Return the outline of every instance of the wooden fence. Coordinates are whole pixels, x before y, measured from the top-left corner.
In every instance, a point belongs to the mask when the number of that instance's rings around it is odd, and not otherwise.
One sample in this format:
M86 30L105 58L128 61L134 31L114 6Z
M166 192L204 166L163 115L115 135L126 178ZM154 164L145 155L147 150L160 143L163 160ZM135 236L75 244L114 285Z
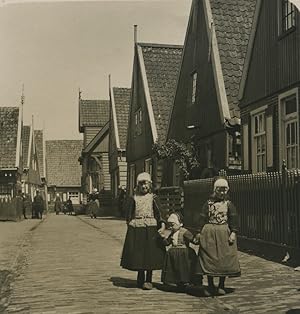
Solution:
M159 197L161 204L162 210L164 214L164 216L167 216L168 212L171 211L183 211L183 205L184 201L183 194L183 190L181 187L175 186L171 186L173 187L163 187L158 190L157 194Z
M236 206L239 214L240 226L239 234L248 238L264 240L265 241L293 247L300 248L300 169L292 171L283 170L282 172L265 173L231 176L227 177L230 187L230 197ZM185 225L193 229L197 229L197 222L199 218L199 210L206 200L212 191L212 179L203 179L199 180L186 181L184 185L184 209Z

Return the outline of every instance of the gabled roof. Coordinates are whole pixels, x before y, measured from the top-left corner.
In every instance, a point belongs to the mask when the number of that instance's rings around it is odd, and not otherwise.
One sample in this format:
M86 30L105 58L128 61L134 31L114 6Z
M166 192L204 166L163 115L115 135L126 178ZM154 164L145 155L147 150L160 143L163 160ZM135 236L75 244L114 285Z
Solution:
M102 127L108 122L109 118L109 101L107 100L87 100L79 99L79 131L83 133L83 128L88 126L97 127Z
M44 160L45 160L44 151L44 145L43 130L34 130L34 136L36 149L37 157L39 168L40 175L43 179L44 178L46 177Z
M107 122L104 126L95 136L90 142L82 151L84 153L92 153L95 149L103 140L108 133L109 129L109 122Z
M213 31L216 31L212 35L212 49L214 49L214 36L216 36L216 42L218 50L216 53L219 54L220 61L229 109L231 118L235 117L239 117L238 96L247 49L254 17L257 0L205 0L208 19L213 23ZM211 11L211 21L210 18L210 9Z
M112 105L115 107L111 109L115 110L116 118L113 113L113 119L116 120L116 124L114 124L115 134L119 141L119 149L124 150L126 149L127 137L128 123L130 102L131 90L130 88L125 88L113 87L112 90L113 94L113 98Z
M22 152L23 168L28 167L28 160L30 141L31 128L30 126L26 126L24 125L22 129Z
M173 104L178 76L180 69L183 47L178 45L155 44L143 43L137 43L138 56L142 74L146 74L145 82L147 86L144 85L145 93L149 92L150 99L147 100L148 112L151 123L151 109L156 124L151 126L157 129L152 130L153 133L157 132L157 138L153 134L153 140L156 141L164 142L166 138L168 122ZM142 73L144 69L146 73Z
M15 168L19 166L18 157L19 151L18 153L20 142L20 136L21 124L20 111L18 107L0 107L0 168Z
M77 187L81 185L81 167L77 159L81 156L81 152L83 144L83 140L52 140L50 141L46 141L46 152L47 178L48 186L54 185L57 186L75 186Z

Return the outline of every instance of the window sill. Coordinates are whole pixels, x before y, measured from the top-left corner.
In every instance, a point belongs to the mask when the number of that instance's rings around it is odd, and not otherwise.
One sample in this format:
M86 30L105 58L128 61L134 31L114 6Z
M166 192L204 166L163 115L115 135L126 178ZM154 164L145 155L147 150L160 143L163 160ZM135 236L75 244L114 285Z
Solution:
M292 27L286 31L285 32L281 32L281 33L278 37L278 39L279 41L286 37L292 33L295 32L296 28L296 26L294 26Z

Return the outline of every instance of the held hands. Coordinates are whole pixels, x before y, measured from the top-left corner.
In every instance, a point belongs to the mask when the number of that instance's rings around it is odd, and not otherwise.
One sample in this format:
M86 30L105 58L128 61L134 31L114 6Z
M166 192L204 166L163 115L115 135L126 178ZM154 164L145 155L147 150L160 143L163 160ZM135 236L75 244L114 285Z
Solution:
M163 238L165 237L165 233L166 227L164 222L163 224L162 222L161 227L158 231L159 235Z
M231 232L231 233L228 240L230 245L232 245L236 240L236 233L235 232Z

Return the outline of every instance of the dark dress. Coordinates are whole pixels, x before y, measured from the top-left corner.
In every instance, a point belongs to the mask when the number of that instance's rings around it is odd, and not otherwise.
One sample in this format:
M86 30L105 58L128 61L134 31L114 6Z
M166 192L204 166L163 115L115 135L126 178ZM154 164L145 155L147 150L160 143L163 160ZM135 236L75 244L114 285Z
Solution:
M232 277L236 276L240 276L241 273L238 258L237 245L236 240L233 244L229 244L229 236L232 231L237 232L238 218L236 209L232 202L228 200L221 200L210 198L204 205L200 214L200 229L199 252L198 254L201 267L203 274L211 276L228 276Z
M189 243L193 241L193 234L186 229L182 227L178 232L178 234L172 234L164 241L166 245L172 245L167 251L161 277L161 281L166 284L171 284L189 283L191 282L196 271L196 266L198 261L197 256L194 250L190 246L189 248Z
M163 221L158 200L153 194L148 193L147 195L130 197L127 201L127 210L126 219L128 226L121 259L121 266L126 269L134 271L143 270L157 270L162 269L165 255L165 247L157 231L162 221Z

